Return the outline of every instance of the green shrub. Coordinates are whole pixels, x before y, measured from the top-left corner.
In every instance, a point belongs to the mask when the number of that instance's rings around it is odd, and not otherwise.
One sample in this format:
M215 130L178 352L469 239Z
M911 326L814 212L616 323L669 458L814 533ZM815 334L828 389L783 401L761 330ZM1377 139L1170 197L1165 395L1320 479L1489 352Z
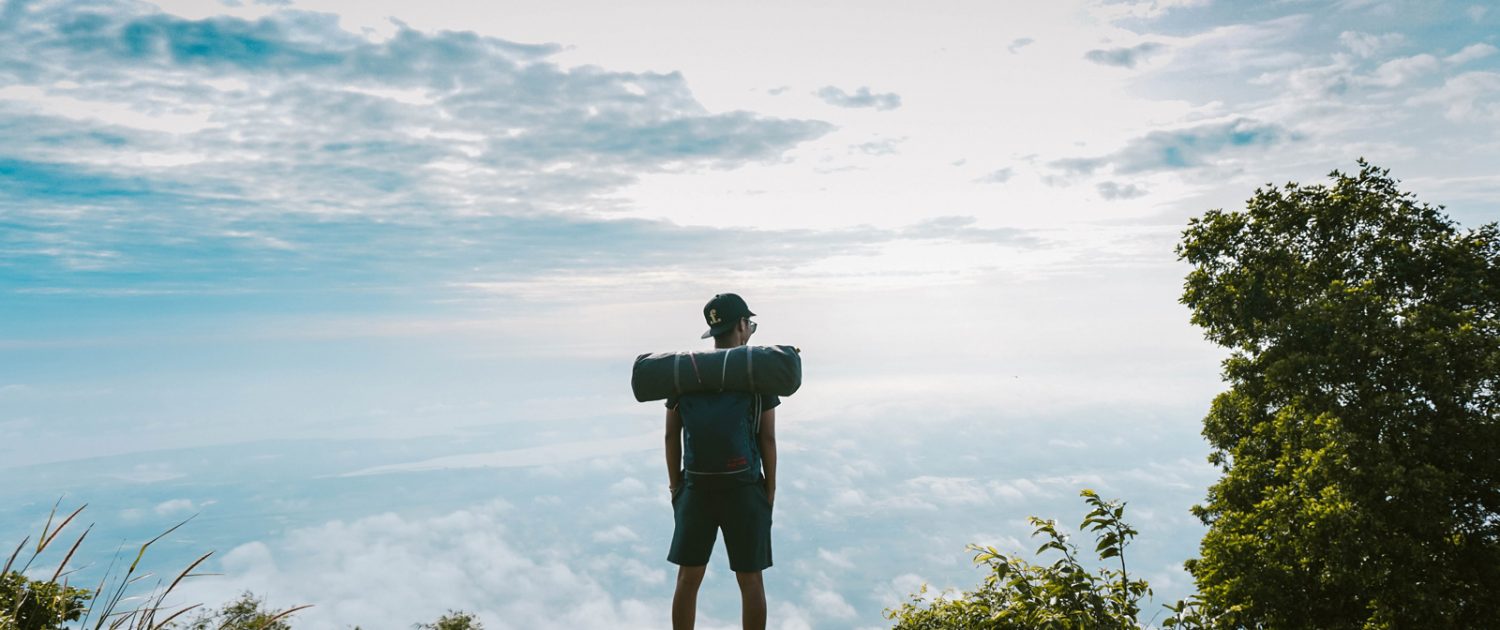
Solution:
M18 571L6 571L0 578L0 630L61 630L65 622L78 620L83 614L86 602L91 596L89 591L49 581L31 580Z
M286 619L292 614L307 607L298 607L282 611L266 610L263 605L263 601L247 590L237 599L222 606L217 612L202 612L185 626L182 630L291 630L291 626Z
M1051 564L1035 565L1016 555L1003 554L993 547L968 546L975 554L974 563L985 566L988 573L980 587L955 598L938 597L928 600L926 585L898 608L884 611L898 630L940 630L1079 629L1102 630L1138 627L1139 600L1151 593L1146 580L1129 578L1124 549L1137 532L1123 521L1124 503L1104 500L1090 489L1080 493L1091 508L1079 528L1094 534L1095 552L1104 566L1093 572L1080 563L1078 551L1066 535L1058 530L1055 521L1030 517L1034 535L1045 538L1036 555L1052 552L1059 557Z

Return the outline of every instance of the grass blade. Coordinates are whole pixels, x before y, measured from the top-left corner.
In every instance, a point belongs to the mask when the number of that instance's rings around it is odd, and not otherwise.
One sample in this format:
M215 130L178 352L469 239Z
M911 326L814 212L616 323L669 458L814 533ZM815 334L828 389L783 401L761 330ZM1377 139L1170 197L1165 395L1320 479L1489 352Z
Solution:
M267 619L266 624L268 625L291 615L297 612L313 607L315 605L309 604L305 605L297 606L281 612Z
M52 522L56 514L57 509L60 505L62 497L59 498L52 509L45 524L41 536L38 541L38 546L33 553L33 557L41 553L45 546L43 542L47 537Z
M88 607L78 628L87 628L87 621L91 618L95 607L101 599L99 596L103 593L103 588L109 577L113 573L113 569L119 558L119 552L123 547L123 543L117 550L101 579L99 584L93 592L96 595L91 599Z
M25 573L36 559L51 543L56 537L87 504L81 506L66 518L57 528L53 529L51 525L56 513L57 506L62 502L60 498L49 515L42 534L38 541L37 547L28 560L18 572Z
M127 586L152 575L146 574L135 578L131 578L148 548L152 545L182 526L194 519L199 514L194 514L143 544L132 562L108 606L96 625L95 630L99 629L107 617L119 604Z
M49 546L53 541L82 510L88 506L84 503L75 510L65 519L64 519L46 540L39 545L38 552L40 552ZM44 531L44 537L46 536Z
M77 539L59 565L50 582L54 584L62 574L65 568L83 541L92 530L93 524L90 524L83 534Z
M5 564L3 569L0 569L0 575L8 574L15 560L21 551L29 541L29 535L22 540Z
M201 606L201 604L193 604L169 616L151 628L151 630L160 630L164 628L172 621L185 613Z
M119 618L110 624L110 630L114 630L129 622L137 615L139 611L132 611L127 613L120 613Z
M177 524L160 534L156 537L142 545L135 560L133 561L127 574L133 572L149 546L160 540L182 526L194 519L199 514L194 514L183 521Z
M186 568L179 575L168 587L162 594L163 598L175 588L184 578L189 577L190 572L210 557L215 552L211 551L206 553L193 562Z

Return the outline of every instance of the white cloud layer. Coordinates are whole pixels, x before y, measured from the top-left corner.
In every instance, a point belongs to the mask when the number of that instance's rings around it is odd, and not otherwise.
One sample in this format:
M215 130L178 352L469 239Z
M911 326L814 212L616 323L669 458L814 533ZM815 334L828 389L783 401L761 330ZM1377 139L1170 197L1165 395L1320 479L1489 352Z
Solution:
M246 543L228 552L220 563L226 576L195 581L178 597L182 601L230 601L240 589L250 589L278 609L309 603L315 607L296 614L294 626L310 630L341 629L354 625L366 627L406 627L414 623L432 621L452 608L477 614L486 627L500 630L610 628L661 628L668 608L664 600L614 599L595 570L660 581L660 575L620 560L593 566L567 551L520 549L507 538L507 521L522 516L515 508L499 503L427 518L409 518L386 514L291 531L284 538Z

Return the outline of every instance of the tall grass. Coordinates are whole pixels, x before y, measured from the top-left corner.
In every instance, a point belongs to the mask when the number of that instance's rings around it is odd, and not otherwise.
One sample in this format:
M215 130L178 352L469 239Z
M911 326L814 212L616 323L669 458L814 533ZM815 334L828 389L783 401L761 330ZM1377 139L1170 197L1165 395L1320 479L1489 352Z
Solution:
M155 573L142 570L141 563L150 547L195 518L196 514L178 523L141 545L135 556L123 573L116 575L117 553L93 590L74 590L68 581L76 570L67 570L70 561L95 526L91 523L78 535L47 582L32 581L25 576L36 560L51 548L88 505L80 505L53 527L61 503L60 499L52 509L35 544L28 547L32 537L23 539L0 570L0 577L10 576L14 572L20 578L21 594L0 619L0 630L12 623L17 627L31 627L39 621L20 618L23 612L39 610L37 606L27 607L28 600L42 590L71 601L74 597L81 597L89 603L84 611L66 610L61 613L34 613L55 615L56 622L79 621L78 629L89 628L91 621L93 630L159 630L171 628L174 620L202 605L166 606L165 600L185 579L214 574L194 572L214 553L210 551L198 557L168 581L158 578L153 585L150 580L158 577ZM301 605L275 613L266 622L279 621L311 605ZM28 548L31 553L17 569L15 563ZM143 583L152 585L148 590L140 591Z

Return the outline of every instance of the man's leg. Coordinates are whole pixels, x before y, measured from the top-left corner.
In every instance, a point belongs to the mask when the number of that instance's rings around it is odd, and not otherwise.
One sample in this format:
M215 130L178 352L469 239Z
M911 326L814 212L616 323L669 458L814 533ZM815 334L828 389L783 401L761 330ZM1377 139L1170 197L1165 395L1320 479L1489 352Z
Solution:
M767 620L767 612L762 575L763 570L772 566L771 539L771 507L763 486L757 484L738 487L730 504L732 513L728 515L723 525L726 549L741 592L743 627L747 629L764 630Z
M673 498L675 527L668 560L679 566L672 606L672 621L674 630L692 630L695 624L696 608L696 598L706 570L717 535L718 528L712 516L713 496L687 485Z
M745 630L764 630L766 626L767 609L761 571L753 572L736 572L736 578L740 589L742 600L742 625Z
M706 571L706 565L698 566L680 566L675 589L672 606L672 625L674 630L692 630L695 624L696 598Z

